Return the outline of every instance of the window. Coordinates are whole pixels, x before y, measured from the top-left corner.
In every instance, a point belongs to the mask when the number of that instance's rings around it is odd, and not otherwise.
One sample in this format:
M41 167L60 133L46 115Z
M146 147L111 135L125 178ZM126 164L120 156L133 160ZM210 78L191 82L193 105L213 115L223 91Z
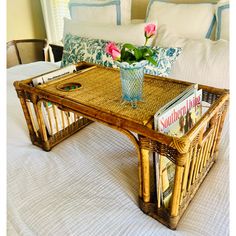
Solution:
M41 0L42 9L43 13L44 19L47 35L47 40L48 38L49 43L60 44L63 36L63 31L64 23L63 18L65 17L70 18L70 15L68 6L69 0Z

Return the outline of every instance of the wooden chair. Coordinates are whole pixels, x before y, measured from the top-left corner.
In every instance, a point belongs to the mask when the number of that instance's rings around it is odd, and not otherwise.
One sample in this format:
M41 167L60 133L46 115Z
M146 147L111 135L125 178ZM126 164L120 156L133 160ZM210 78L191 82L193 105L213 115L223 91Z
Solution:
M43 39L24 39L20 40L13 40L7 43L7 68L20 64L24 64L33 62L38 61L48 61L48 53L47 46L48 48L47 40Z

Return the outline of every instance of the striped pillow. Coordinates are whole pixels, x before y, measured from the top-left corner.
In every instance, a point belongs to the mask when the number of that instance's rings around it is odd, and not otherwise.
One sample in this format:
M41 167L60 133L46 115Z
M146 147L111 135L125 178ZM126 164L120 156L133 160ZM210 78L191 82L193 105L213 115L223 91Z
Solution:
M131 0L103 0L105 1L97 0L90 1L86 0L70 0L69 3L69 7L71 18L80 22L93 23L111 24L118 25L130 23L131 19Z

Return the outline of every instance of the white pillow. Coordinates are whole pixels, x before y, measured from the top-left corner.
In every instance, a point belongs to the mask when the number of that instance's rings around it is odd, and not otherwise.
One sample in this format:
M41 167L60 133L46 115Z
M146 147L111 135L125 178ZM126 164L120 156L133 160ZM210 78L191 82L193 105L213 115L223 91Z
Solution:
M216 40L222 39L229 40L229 2L227 1L221 1L217 4L216 13L216 20L217 24L216 31L216 37L215 35Z
M154 0L150 0L149 2L146 19L148 21L157 21L159 26L163 25L163 24L167 25L170 30L175 33L179 34L181 36L194 39L204 38L208 37L209 39L213 26L214 19L215 5L209 3L187 4L182 4L168 3L160 1Z
M81 22L94 23L112 24L117 25L130 23L131 17L131 0L89 0L91 1L85 0L70 0L69 3L69 8L71 16L71 18L77 20Z
M144 29L147 24L148 23L139 23L124 25L102 25L87 23L83 23L72 20L65 18L64 19L64 37L66 36L65 35L70 33L70 34L88 38L97 39L102 39L116 42L127 43L136 44L134 45L140 46L144 45L145 42ZM149 40L147 45L152 46L156 38L155 36L150 39Z
M158 40L155 44L164 47L183 47L182 53L178 58L173 66L171 71L170 78L192 82L220 88L229 88L229 42L225 40L212 41L208 39L187 39L171 33L165 26L162 26L158 33Z

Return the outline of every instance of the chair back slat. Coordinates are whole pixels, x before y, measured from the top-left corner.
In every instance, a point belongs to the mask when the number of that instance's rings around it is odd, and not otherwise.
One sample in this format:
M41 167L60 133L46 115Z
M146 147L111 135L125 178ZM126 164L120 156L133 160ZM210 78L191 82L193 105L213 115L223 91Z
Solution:
M44 48L45 49L47 46L47 40L43 39L25 39L21 40L14 40L7 43L7 68L20 64L25 64L37 61L45 61L46 57Z

